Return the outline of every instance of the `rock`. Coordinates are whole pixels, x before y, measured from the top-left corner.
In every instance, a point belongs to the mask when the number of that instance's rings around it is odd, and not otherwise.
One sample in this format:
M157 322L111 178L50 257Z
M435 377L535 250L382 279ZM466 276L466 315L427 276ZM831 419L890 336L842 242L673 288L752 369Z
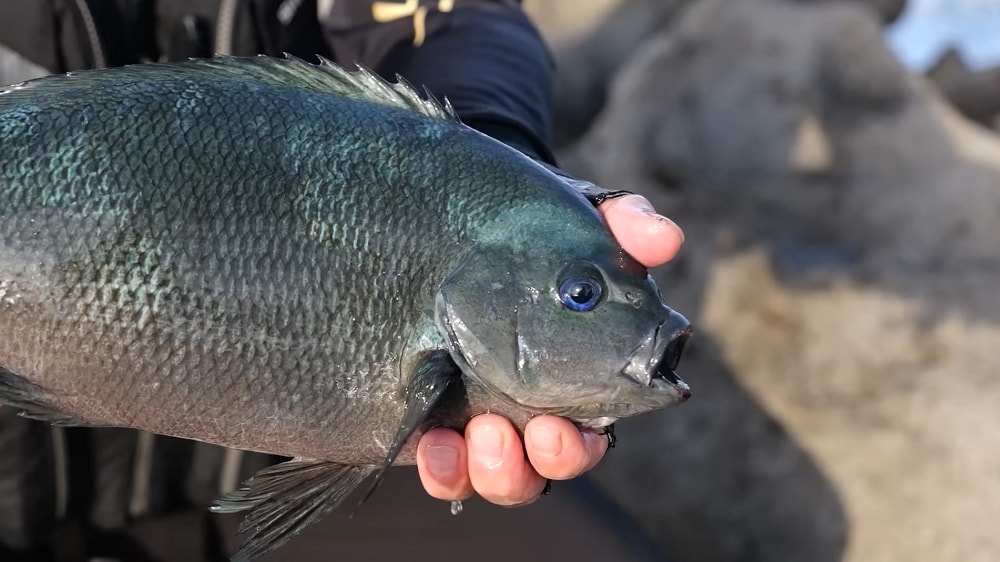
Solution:
M627 0L592 32L575 41L556 45L555 54L557 69L554 96L554 144L564 146L585 133L605 104L608 82L621 66L648 37L668 26L669 22L692 0Z
M970 119L988 127L993 127L1000 115L1000 67L978 70L973 70L968 67L957 50L949 48L927 72L928 77L960 112Z
M907 0L861 0L872 6L881 17L884 24L889 25L896 22L905 11L907 6Z
M800 121L798 131L792 145L791 159L789 163L792 169L806 173L821 173L828 172L834 167L834 157L830 140L822 124L816 116L807 116Z
M617 117L630 120L616 128L624 136L644 135L642 144L628 143L630 150L620 149L623 139L611 138L612 132L595 136L585 145L590 157L613 151L614 175L627 174L637 166L646 166L654 183L716 182L734 178L744 182L777 177L794 178L802 171L790 166L799 150L803 125L810 122L828 127L845 119L863 119L866 115L901 107L908 95L905 69L882 45L881 30L867 13L845 2L798 6L783 4L761 17L751 12L761 9L757 2L720 2L708 0L695 4L675 30L660 36L655 46L645 49L644 59L654 55L662 60L655 68L647 64L649 86L642 92L631 92L630 102L645 109ZM813 133L829 144L829 133L820 126ZM831 145L833 160L843 156ZM654 105L656 121L650 121ZM840 113L823 116L823 111Z
M880 19L884 25L889 25L897 21L904 12L907 5L907 0L846 0L857 4L864 5L865 7L874 11ZM845 1L845 0L791 0L804 3L817 2Z
M604 105L608 83L611 77L632 54L650 35L667 27L687 8L698 0L525 0L524 7L552 47L557 66L554 97L554 144L561 147L572 143L584 134ZM886 25L895 21L904 9L907 0L785 0L794 3L847 2L864 5L878 14Z
M546 40L551 44L561 44L578 39L592 32L615 10L630 0L521 0L521 6L539 29Z
M564 146L579 138L588 128L603 106L606 98L606 89L611 77L642 43L652 34L666 27L679 11L694 0L622 0L599 3L600 8L588 2L544 1L526 2L526 9L552 46L557 68L554 89L554 145Z
M850 3L789 4L786 0L704 0L692 6L673 26L648 41L616 78L605 109L581 143L560 155L569 170L603 185L640 191L685 229L687 241L679 259L655 274L672 306L689 315L697 329L680 369L693 388L693 399L678 408L620 423L620 444L594 472L601 485L623 501L678 561L1000 561L1000 430L1000 361L993 350L1000 339L1000 246L1000 139L957 114L930 81L908 73L886 48L874 13ZM825 147L826 158L802 159L803 143Z

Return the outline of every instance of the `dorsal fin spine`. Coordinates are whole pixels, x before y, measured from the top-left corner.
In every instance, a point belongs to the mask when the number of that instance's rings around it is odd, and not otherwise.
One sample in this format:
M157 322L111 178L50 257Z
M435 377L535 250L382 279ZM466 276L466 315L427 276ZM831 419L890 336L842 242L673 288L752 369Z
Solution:
M40 87L47 88L75 87L92 80L101 80L110 73L139 73L183 75L185 72L195 74L213 71L215 75L318 91L410 110L433 118L461 122L447 98L442 104L426 90L428 98L422 99L415 88L404 80L392 84L367 67L357 64L357 71L350 71L323 57L318 57L319 64L312 64L285 52L284 59L262 55L251 57L238 57L230 55L216 55L210 58L192 59L182 62L154 63L96 70L73 71L60 76L48 76L0 88L0 94Z

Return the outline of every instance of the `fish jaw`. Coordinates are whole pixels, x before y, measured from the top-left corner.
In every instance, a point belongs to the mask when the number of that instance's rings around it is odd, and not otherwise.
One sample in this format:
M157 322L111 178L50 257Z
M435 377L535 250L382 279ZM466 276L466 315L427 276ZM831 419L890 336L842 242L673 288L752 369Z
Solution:
M627 379L641 386L674 394L676 403L681 403L689 399L691 394L690 386L676 373L686 343L694 331L685 318L671 310L666 322L657 327L639 344L620 374Z

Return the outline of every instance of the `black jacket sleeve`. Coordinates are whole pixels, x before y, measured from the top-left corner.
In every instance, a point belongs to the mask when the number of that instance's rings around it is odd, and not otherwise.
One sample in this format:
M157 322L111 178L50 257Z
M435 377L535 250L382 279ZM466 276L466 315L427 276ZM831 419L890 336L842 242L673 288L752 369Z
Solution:
M426 12L410 14L387 21L377 21L371 6L387 2L337 2L324 23L324 34L338 62L345 65L364 64L391 81L398 74L418 88L427 87L436 97L448 99L464 123L516 148L543 163L556 165L550 146L554 63L551 54L540 33L516 1L456 0L452 2L420 2ZM449 5L447 12L440 9L441 5Z

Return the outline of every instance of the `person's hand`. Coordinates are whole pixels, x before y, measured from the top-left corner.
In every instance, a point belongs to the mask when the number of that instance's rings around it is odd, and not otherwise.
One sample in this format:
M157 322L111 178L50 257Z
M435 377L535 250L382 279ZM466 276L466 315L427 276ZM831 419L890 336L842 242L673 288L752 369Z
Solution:
M547 481L573 479L596 466L606 452L607 438L595 431L580 431L567 419L548 415L535 417L526 425L524 447L514 426L502 416L485 413L470 420L464 436L454 430L439 428L424 433L418 443L417 466L422 483L429 496L444 500L462 500L476 493L492 503L508 506L523 505L538 499ZM657 214L645 198L638 195L626 195L605 200L598 208L622 248L646 267L656 267L674 259L683 242L683 233L675 223Z

